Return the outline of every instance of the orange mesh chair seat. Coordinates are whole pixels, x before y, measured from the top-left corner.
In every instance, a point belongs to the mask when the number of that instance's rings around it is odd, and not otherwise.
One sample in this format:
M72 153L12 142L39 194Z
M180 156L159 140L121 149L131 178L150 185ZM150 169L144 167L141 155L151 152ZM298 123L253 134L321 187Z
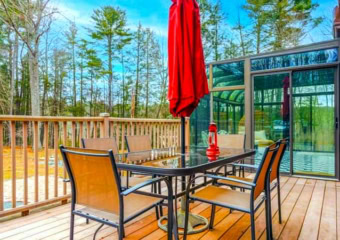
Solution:
M211 215L209 228L212 229L214 224L216 206L228 208L250 214L252 239L255 240L255 213L262 203L266 201L266 221L268 237L267 239L271 239L271 215L269 207L270 192L268 189L270 169L278 150L277 144L273 144L265 149L265 152L255 176L254 179L245 181L235 178L224 177L224 176L208 174L199 176L192 179L188 182L186 193L186 205L184 237L183 239L186 240L188 228L189 205L190 201L201 201L212 205ZM192 194L191 184L198 178L205 177L213 179L213 185L208 186L201 189ZM250 192L241 192L236 190L223 188L216 183L223 180L230 181L236 184L241 184L246 189L250 190Z
M280 225L282 223L281 204L280 182L280 167L283 156L287 147L288 141L288 139L282 139L277 142L278 146L278 150L274 160L271 168L270 179L270 188L271 190L275 188L276 186L278 189L278 211L279 221ZM221 180L217 183L224 185L241 188L245 188L245 185L228 180ZM256 165L246 164L234 164L241 167L246 168L258 169L260 167ZM228 176L231 178L237 179L243 181L244 181L250 182L254 180L250 178L245 178L233 176Z
M99 230L104 224L118 228L119 240L123 239L124 235L124 224L143 213L155 207L157 218L159 217L158 210L158 205L166 199L168 199L169 225L172 226L172 189L169 182L166 178L156 178L150 179L133 187L124 190L121 185L121 180L119 176L112 150L106 151L78 148L66 148L61 145L60 149L63 157L64 163L70 179L72 192L71 211L71 216L70 239L73 239L74 231L74 221L75 215L96 221L102 224L94 233L94 239ZM143 188L162 181L165 182L169 192L168 196L146 192L142 192ZM168 239L172 238L172 228L168 226Z
M107 151L111 149L113 150L114 155L119 154L118 147L115 139L113 138L95 138L93 139L82 139L83 148L90 149L104 150ZM121 176L121 183L123 188L128 188L134 186L151 178L150 176L139 177L125 176Z

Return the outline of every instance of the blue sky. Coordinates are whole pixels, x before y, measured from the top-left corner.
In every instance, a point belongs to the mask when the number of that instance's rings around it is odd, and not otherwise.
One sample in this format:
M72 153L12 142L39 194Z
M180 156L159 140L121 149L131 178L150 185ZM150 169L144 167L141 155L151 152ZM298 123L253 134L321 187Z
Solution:
M90 17L94 9L95 9L101 6L108 5L118 6L126 11L130 28L134 30L140 21L143 26L152 28L156 34L166 37L167 33L168 14L168 10L172 2L171 0L91 0L52 0L51 2L58 7L61 13L68 18L75 21L78 26L85 26L91 23ZM237 19L239 13L244 24L250 23L245 12L241 10L241 7L247 0L221 0L224 11L228 14L227 23L233 25ZM337 0L311 0L315 3L319 3L320 7L314 14L316 16L331 16L333 8L337 4ZM310 34L309 38L304 41L308 42L312 42L324 40L324 37L319 30L315 30ZM61 16L58 20L63 21Z

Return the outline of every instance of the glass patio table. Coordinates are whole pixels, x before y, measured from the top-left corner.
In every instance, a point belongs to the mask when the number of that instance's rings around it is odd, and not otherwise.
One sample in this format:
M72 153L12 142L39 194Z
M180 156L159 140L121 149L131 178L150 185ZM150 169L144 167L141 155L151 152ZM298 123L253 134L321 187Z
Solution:
M216 160L210 161L206 155L206 147L190 147L185 154L181 154L181 148L171 148L153 149L149 151L144 151L118 154L114 156L117 163L117 167L121 170L123 170L148 174L152 174L160 176L190 176L207 171L214 168L246 158L255 155L255 150L251 149L242 149L220 148L220 154Z
M175 192L172 188L171 193L175 199L182 196L181 203L181 208L177 212L176 217L177 221L174 221L174 228L175 238L178 239L178 233L178 228L184 228L185 199L184 199L187 176L192 177L199 173L204 173L209 170L240 160L250 157L255 155L255 150L249 149L220 148L220 153L216 160L210 160L206 155L206 147L191 147L187 149L185 154L181 154L181 148L171 148L155 149L148 151L134 152L115 155L115 159L118 169L133 172L157 176L167 177L173 187L173 177L182 177L181 181L182 185L182 191L177 194L177 178L175 182ZM189 225L188 234L198 233L208 228L208 220L202 216L190 213L189 218ZM161 222L167 217L163 216L158 222L159 227L166 231L167 229L167 225ZM197 189L207 183L206 182L195 185L195 189ZM198 229L196 227L200 225L204 226ZM177 202L175 201L175 207Z

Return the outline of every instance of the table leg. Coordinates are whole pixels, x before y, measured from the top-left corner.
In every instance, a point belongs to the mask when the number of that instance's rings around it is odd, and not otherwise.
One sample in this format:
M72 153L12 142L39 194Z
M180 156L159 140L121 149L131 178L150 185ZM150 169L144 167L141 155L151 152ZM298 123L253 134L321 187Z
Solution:
M208 219L202 216L195 214L189 213L188 234L193 234L201 232L205 230L209 227L209 223ZM182 195L181 200L181 208L175 212L173 218L174 216L175 221L173 221L174 229L174 235L177 240L176 235L180 234L184 234L185 217L186 201L186 197ZM167 219L167 216L164 216L159 219L158 224L158 225L162 230L166 231L168 230L167 225L168 224L162 224L162 221ZM177 195L177 192L175 188L175 196ZM178 232L178 228L182 229L184 230L179 231ZM199 226L203 226L199 228L195 228ZM175 201L177 201L176 197L175 197ZM177 204L174 205L177 206ZM177 188L177 183L176 186ZM175 209L176 211L176 206Z

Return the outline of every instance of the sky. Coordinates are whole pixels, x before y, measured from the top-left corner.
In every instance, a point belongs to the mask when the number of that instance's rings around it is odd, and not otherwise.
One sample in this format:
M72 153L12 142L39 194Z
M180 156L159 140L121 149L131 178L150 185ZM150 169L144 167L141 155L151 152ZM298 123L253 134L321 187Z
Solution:
M129 28L134 31L139 22L145 27L149 27L159 36L166 38L167 34L168 14L169 8L172 2L171 0L89 0L51 0L52 4L59 9L61 15L57 17L60 23L65 22L65 18L75 21L78 26L82 27L91 24L91 15L94 9L107 5L117 6L126 11ZM227 15L227 23L230 25L234 25L240 13L241 20L244 25L249 24L249 20L245 12L241 10L241 7L247 0L221 0L222 6ZM312 0L313 2L320 4L319 8L315 11L314 16L332 16L334 6L337 4L337 0ZM323 34L319 31L311 32L305 42L315 42L325 40ZM65 27L62 23L61 26Z

